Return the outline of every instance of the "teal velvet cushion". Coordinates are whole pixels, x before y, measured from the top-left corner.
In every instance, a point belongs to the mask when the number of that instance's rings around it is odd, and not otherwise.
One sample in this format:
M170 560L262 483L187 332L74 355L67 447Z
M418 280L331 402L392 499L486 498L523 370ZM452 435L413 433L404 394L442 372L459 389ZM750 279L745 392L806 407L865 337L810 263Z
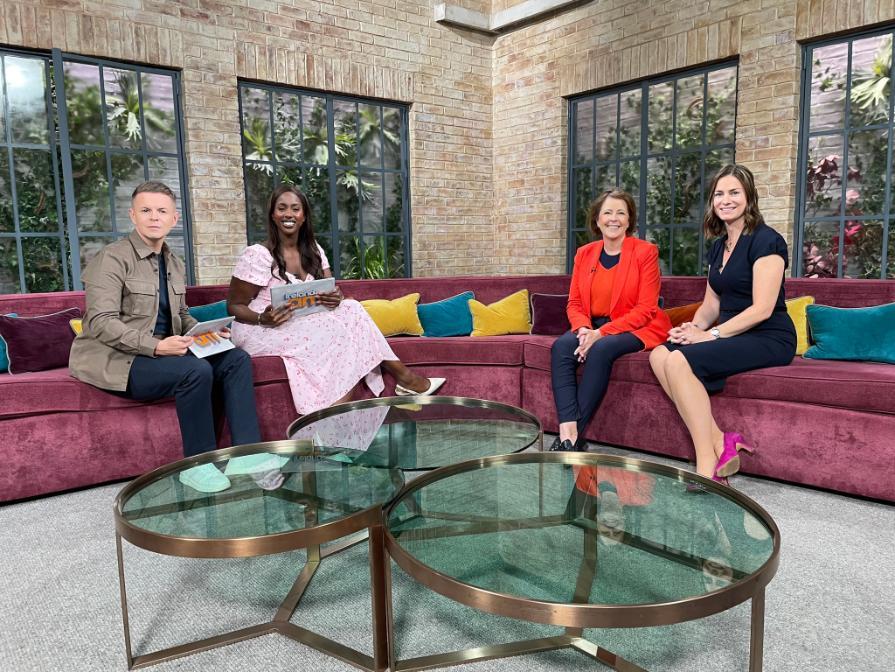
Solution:
M8 371L9 364L6 341L0 336L0 374ZM17 313L7 313L5 317L17 317Z
M226 299L214 303L190 307L189 310L190 315L200 322L223 318L228 316Z
M808 305L806 309L808 323L813 344L804 354L805 358L836 360L867 361L890 363L895 364L895 340L892 336L895 331L895 303L861 308L839 308L821 305Z
M472 315L468 305L468 301L475 298L473 291L467 291L455 296L436 302L418 305L417 310L420 322L424 330L424 336L432 337L467 336L472 332L473 326Z

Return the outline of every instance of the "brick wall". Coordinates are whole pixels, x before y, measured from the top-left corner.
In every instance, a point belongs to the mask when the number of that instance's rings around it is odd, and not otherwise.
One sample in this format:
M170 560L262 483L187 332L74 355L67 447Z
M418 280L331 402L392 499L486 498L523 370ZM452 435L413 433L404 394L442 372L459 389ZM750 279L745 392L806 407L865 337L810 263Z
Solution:
M236 85L238 77L411 103L410 137L414 275L560 272L565 265L567 96L739 55L737 158L757 172L764 212L770 223L791 237L798 135L799 41L895 19L895 0L594 0L496 38L436 23L428 0L319 1L155 0L0 0L0 44L48 49L54 46L73 53L162 65L182 69L186 138L198 282L226 282L235 256L246 242ZM460 5L487 13L517 5L517 0L466 0Z

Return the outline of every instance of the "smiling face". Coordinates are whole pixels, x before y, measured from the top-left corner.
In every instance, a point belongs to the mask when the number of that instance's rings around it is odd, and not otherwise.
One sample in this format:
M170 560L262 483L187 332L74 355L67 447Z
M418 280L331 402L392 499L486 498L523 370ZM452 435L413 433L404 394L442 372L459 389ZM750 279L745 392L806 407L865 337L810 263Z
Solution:
M165 238L178 221L179 217L174 200L166 194L151 192L140 192L133 199L129 215L140 238L151 248L156 252L160 252Z
M612 197L607 197L600 208L597 217L597 225L605 242L614 243L624 239L630 223L630 215L625 201Z
M715 215L726 225L731 225L743 220L748 202L745 190L740 180L730 174L718 179L713 196L712 204Z
M296 194L291 191L287 191L278 197L275 203L271 216L281 236L285 237L296 236L305 219L305 215L301 200Z

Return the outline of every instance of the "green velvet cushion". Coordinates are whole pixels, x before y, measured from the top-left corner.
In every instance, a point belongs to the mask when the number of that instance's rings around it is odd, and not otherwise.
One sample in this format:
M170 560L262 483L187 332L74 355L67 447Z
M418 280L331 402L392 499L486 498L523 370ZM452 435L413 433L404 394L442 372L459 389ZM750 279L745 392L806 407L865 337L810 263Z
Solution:
M836 360L867 361L890 363L895 364L895 339L892 335L895 331L895 303L861 308L839 308L821 305L808 305L806 309L811 338L814 343L804 354L805 358Z
M8 372L9 362L7 352L7 346L5 340L0 336L0 373ZM5 315L8 317L17 317L17 313L9 313Z
M189 312L191 316L200 322L223 318L228 316L226 299L214 303L190 307Z

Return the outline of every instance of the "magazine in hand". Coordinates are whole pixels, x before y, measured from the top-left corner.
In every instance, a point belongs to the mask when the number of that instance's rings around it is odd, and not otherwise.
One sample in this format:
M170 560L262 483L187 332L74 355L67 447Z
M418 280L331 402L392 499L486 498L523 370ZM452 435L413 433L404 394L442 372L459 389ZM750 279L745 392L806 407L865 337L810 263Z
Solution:
M234 318L229 317L201 322L192 327L185 335L193 338L193 342L188 348L196 357L203 358L235 348L230 339L224 337L218 333L221 329L230 325Z
M335 288L335 278L325 278L319 280L315 280L272 287L270 291L272 305L276 308L288 304L292 311L292 316L302 316L327 310L318 300L318 294L332 292Z

